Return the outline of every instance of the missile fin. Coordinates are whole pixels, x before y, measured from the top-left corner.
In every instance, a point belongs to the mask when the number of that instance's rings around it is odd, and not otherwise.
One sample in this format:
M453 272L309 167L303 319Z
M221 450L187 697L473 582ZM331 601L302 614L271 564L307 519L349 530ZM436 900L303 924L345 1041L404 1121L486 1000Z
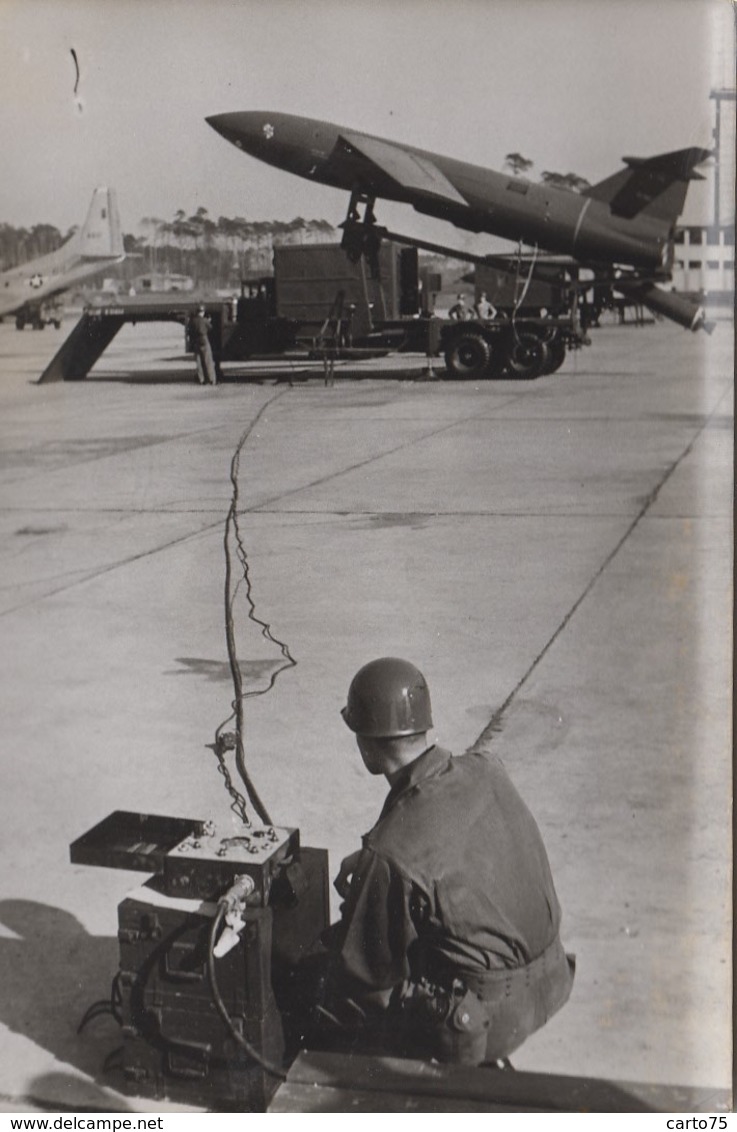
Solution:
M691 146L691 148L653 156L649 158L624 157L627 168L585 190L583 195L608 203L613 214L630 220L640 214L650 215L668 224L674 224L683 209L689 181L703 178L694 168L711 156L710 151Z

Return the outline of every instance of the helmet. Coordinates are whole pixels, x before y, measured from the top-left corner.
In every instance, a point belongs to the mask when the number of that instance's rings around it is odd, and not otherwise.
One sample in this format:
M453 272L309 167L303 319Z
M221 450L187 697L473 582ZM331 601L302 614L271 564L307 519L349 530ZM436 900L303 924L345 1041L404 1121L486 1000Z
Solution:
M360 669L351 682L346 705L341 713L347 726L357 734L374 738L384 738L406 736L424 732L433 726L429 689L422 673L412 664L399 658L385 657L370 662Z

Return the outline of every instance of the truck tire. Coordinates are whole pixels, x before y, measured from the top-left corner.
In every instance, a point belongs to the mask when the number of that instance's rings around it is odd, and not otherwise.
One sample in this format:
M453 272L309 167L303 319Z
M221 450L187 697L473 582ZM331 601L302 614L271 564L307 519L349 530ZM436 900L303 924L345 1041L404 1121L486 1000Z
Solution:
M515 332L509 344L506 362L506 375L517 380L530 380L535 379L543 374L548 363L549 353L547 345L536 334L529 331Z
M22 331L25 326L25 317L22 315L17 315L15 321L16 329Z
M567 355L566 343L557 335L545 343L546 348L548 352L548 359L542 374L549 375L555 373L563 364Z
M445 350L444 356L447 370L450 377L458 379L476 379L488 376L488 369L491 359L491 349L487 340L480 334L472 332L466 332L458 335L448 346Z

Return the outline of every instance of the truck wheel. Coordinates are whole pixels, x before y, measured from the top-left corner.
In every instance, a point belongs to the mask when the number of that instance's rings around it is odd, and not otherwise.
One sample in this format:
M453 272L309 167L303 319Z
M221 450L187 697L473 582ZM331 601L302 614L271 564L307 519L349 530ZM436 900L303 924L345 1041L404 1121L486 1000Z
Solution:
M514 379L525 380L535 379L545 372L545 367L548 361L549 354L547 345L534 333L523 331L515 334L510 343L507 358L506 368L508 376Z
M544 344L548 352L548 359L542 374L546 375L553 374L561 367L567 355L566 344L562 339L557 336Z
M447 348L444 355L448 373L452 378L471 379L486 377L491 358L491 349L489 343L480 334L472 333L466 333L458 336Z
M15 321L16 329L22 331L25 326L25 319L22 315L18 315Z

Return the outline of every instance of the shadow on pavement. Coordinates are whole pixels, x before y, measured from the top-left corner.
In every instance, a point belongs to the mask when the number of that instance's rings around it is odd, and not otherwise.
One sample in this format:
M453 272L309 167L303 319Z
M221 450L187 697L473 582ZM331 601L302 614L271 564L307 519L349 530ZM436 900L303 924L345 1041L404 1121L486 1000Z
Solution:
M193 369L180 369L164 371L160 369L148 369L124 370L111 369L90 373L75 383L147 385L184 385L200 388ZM222 385L303 384L310 382L320 385L326 385L324 372L318 368L265 368L261 370L240 370L232 369L223 373L215 389ZM431 379L414 369L400 370L370 370L336 369L333 379L328 384L346 380L359 382L372 380L426 383L432 380L436 383L444 378L444 374ZM205 384L201 389L210 391L213 387ZM67 383L75 384L74 379L67 379ZM456 384L467 379L454 379Z
M92 1081L110 1085L103 1068L105 1060L122 1043L119 1027L110 1014L93 1019L79 1035L76 1030L87 1008L96 1000L107 999L118 964L118 942L114 938L90 936L75 917L62 909L28 900L12 899L0 901L0 924L11 932L0 937L0 1021L12 1032L26 1038L58 1059L94 1079L89 1082L72 1074L50 1073L28 1079L28 1053L23 1043L6 1042L2 1068L7 1095L27 1097L53 1104L58 1101L80 1109L82 1097L107 1111L121 1105L117 1096L104 1094ZM49 1093L49 1084L62 1086Z
M138 369L136 370L107 370L96 373L92 372L76 383L122 384L137 385L183 385L200 388L196 374L192 369L163 371L159 369L152 370ZM223 374L216 387L205 384L201 389L206 390L229 384L263 384L267 382L304 382L309 378L318 377L322 380L322 374L314 373L281 373L263 372L232 372Z
M79 382L92 383L111 383L163 385L182 384L198 387L197 375L192 367L187 369L162 371L161 369L149 370L142 369L133 371L129 370L110 370L97 373L93 372L82 378Z
M180 667L176 669L169 669L164 674L168 676L193 676L200 677L210 682L232 682L230 663L205 658L187 657L178 657L174 659ZM273 671L282 667L280 661L264 660L240 660L238 665L244 682L247 686L249 691L256 690L268 680Z
M26 1097L39 1111L56 1112L62 1111L78 1112L82 1111L115 1112L130 1112L137 1111L117 1094L107 1092L89 1080L61 1072L40 1074L32 1079L25 1092Z

